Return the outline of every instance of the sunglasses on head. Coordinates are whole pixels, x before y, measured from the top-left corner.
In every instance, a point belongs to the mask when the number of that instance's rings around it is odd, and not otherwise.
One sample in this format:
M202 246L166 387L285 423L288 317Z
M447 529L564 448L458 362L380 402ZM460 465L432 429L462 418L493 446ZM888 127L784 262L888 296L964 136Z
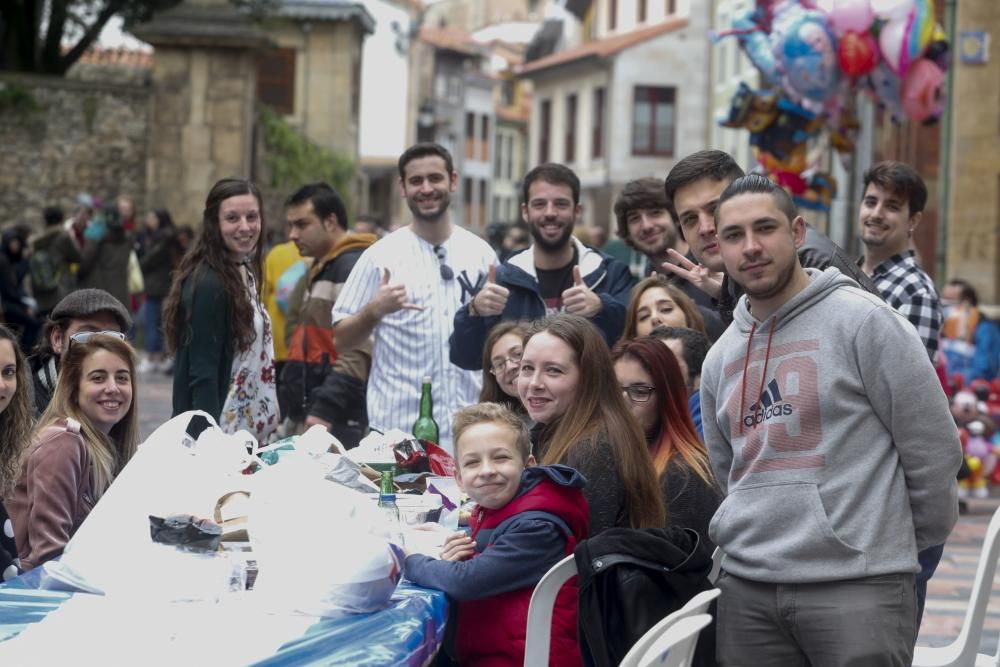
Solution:
M88 331L75 333L69 337L69 346L75 343L82 344L86 344L95 336L110 336L118 339L124 342L126 339L126 335L122 332L110 330L105 330L101 331Z

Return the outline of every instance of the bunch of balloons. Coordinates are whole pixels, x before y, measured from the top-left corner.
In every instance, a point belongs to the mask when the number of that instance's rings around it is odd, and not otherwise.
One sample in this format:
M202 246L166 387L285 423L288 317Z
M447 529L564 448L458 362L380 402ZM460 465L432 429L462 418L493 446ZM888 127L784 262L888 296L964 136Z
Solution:
M731 29L714 35L716 39L732 35L738 37L742 48L760 73L764 91L738 91L725 125L749 127L761 164L777 164L780 172L793 172L796 165L787 160L787 153L805 153L805 141L824 127L830 131L835 148L848 153L853 147L852 137L858 125L854 109L855 93L863 89L885 109L896 123L908 119L924 123L936 122L943 112L944 81L948 58L948 44L940 27L935 23L934 0L756 0L754 8L733 20ZM780 142L787 149L787 125L762 125L759 113L754 128L740 123L739 119L751 92L761 99L776 97L775 108L793 109L813 131L798 135L801 145L794 150L774 151L768 147Z

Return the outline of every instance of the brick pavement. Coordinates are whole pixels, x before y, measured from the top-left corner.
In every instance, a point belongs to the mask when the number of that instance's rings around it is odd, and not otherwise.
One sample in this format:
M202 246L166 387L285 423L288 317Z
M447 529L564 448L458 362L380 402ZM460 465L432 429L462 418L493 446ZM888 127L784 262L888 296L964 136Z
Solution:
M969 512L961 517L945 549L944 555L934 578L930 581L924 619L918 641L918 645L939 646L948 644L958 636L968 601L986 528L994 511L1000 506L1000 497L983 500L969 500ZM143 439L171 416L171 378L158 373L152 373L141 376L139 393L141 434ZM993 593L988 609L980 651L991 654L995 653L1000 635L1000 591Z
M1000 505L1000 497L981 500L969 500L969 513L961 516L945 548L944 555L935 575L929 583L925 613L917 645L940 646L948 644L958 636L964 617L975 576L985 532L993 513ZM979 651L991 655L996 653L1000 631L1000 591L995 577Z

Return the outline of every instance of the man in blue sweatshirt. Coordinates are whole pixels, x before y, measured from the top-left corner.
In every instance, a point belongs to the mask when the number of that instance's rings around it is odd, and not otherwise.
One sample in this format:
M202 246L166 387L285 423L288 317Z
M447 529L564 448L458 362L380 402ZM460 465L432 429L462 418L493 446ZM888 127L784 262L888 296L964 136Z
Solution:
M946 400L917 332L901 314L835 270L802 269L796 251L805 238L805 224L786 193L763 176L753 174L734 180L721 195L716 211L719 248L727 274L745 291L734 310L734 323L710 351L702 371L702 406L706 441L715 473L727 497L710 523L710 536L725 554L718 617L718 658L721 665L849 664L911 665L917 625L915 587L918 549L944 543L957 518L957 474L962 452Z
M478 370L482 368L483 348L490 329L502 320L533 320L561 312L576 314L589 319L602 334L610 348L623 332L629 296L635 281L627 266L610 255L586 246L572 235L582 211L579 179L573 171L561 164L547 163L534 168L525 175L522 185L522 217L530 230L534 243L490 271L485 282L475 286L476 296L454 315L454 330L449 341L451 362L464 370Z

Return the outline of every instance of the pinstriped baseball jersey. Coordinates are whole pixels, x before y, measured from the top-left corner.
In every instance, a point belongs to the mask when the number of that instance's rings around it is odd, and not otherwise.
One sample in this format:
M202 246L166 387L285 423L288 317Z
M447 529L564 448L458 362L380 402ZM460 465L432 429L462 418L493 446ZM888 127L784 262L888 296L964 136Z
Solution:
M449 362L449 343L455 312L472 297L474 291L484 282L490 264L497 261L496 254L486 242L463 228L453 225L451 236L443 244L443 259L439 259L434 246L415 235L409 226L399 229L368 248L359 259L338 297L331 314L335 323L359 312L376 294L385 269L391 271L390 284L405 284L408 302L421 306L423 310L402 309L383 318L375 328L372 368L366 395L370 425L380 430L396 428L409 432L418 415L423 376L431 376L435 419L440 429L441 445L451 451L451 417L458 409L477 401L482 382L480 373L460 369ZM441 264L451 267L453 277L449 280L442 276Z

